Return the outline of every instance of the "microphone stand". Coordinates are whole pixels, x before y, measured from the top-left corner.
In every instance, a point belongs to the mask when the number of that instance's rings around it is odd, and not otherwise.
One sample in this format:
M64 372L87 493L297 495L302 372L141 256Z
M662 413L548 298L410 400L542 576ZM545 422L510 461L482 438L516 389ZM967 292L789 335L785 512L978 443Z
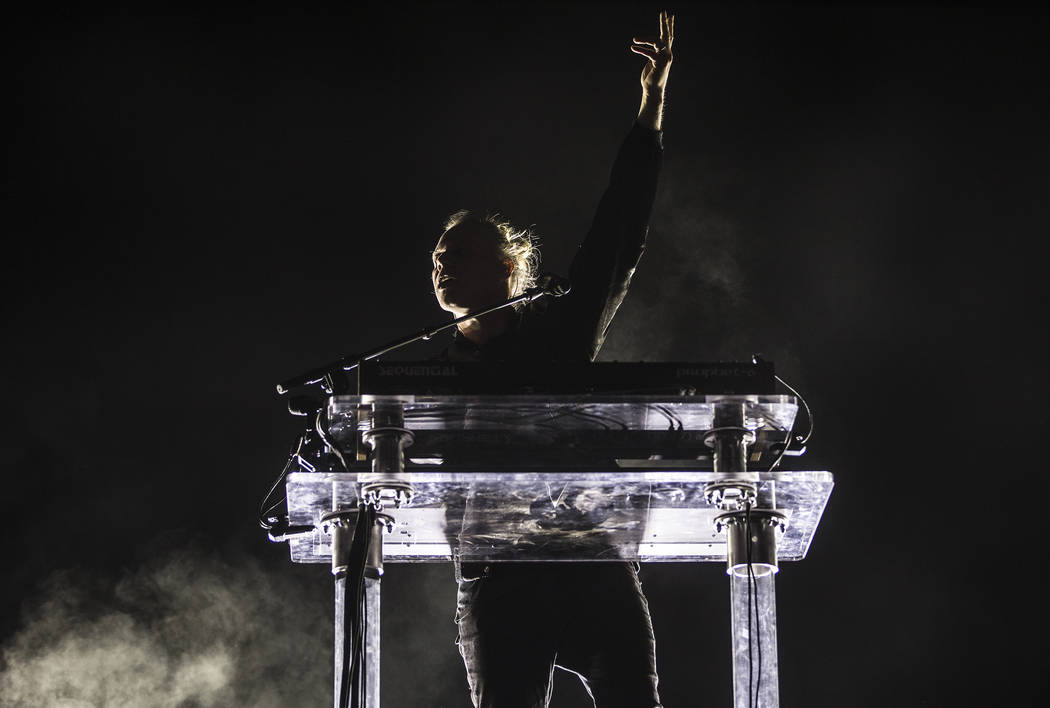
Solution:
M334 393L336 388L334 373L351 371L360 367L363 363L420 340L427 340L436 334L469 320L481 317L509 306L524 302L531 302L545 295L556 297L566 294L569 290L566 285L551 277L545 277L537 287L531 288L518 295L498 304L472 312L437 326L430 327L363 353L348 355L277 384L276 388L278 395L285 395L293 388L315 384L323 381L327 393ZM358 376L358 396L360 393L360 376Z
M336 584L335 615L335 650L336 707L353 708L378 705L379 672L378 653L379 639L378 628L379 584L382 573L382 535L387 522L392 525L392 518L378 513L383 499L394 499L397 507L406 488L396 471L387 478L362 486L362 502L356 510L337 509L321 519L331 528L323 528L333 539L332 570ZM430 339L434 335L459 324L523 302L531 302L545 295L557 297L569 292L569 282L550 275L541 278L537 286L505 301L467 314L437 326L430 327L366 352L343 357L276 385L278 394L287 394L291 389L322 382L327 394L340 393L344 379L341 372L357 369L357 394L360 395L360 369L363 363L417 341ZM379 457L388 457L393 443L394 457L403 459L403 419L388 415L378 426L373 425L373 451L378 457L373 459L373 471L394 469ZM278 538L282 538L293 527L287 527ZM307 527L294 527L297 532L306 531ZM409 502L411 498L411 485L407 485Z

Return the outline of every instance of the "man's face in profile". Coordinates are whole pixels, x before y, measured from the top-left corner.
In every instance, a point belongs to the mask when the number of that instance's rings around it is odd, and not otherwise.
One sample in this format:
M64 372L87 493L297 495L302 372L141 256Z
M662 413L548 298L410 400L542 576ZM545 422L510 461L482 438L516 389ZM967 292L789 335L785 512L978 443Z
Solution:
M433 260L432 281L436 298L441 308L457 316L465 314L472 310L492 305L511 297L513 265L503 254L498 245L497 236L480 224L465 223L456 226L444 233L436 245L432 255Z

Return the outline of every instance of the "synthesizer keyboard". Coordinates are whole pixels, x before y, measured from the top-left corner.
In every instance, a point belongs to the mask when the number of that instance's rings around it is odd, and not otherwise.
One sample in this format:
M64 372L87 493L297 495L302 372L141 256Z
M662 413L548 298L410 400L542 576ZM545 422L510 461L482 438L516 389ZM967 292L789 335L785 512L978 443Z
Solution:
M707 363L670 362L644 363L558 363L522 364L433 361L377 361L366 362L358 371L349 372L340 392L373 395L470 395L524 394L727 395L770 395L775 393L775 377L772 363L760 360L756 363L725 362Z

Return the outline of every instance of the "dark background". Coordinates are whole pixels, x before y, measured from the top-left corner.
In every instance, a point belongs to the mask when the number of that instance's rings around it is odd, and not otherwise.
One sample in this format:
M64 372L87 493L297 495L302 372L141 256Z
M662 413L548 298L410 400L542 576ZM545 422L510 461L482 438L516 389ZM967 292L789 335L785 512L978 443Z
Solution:
M429 254L446 214L463 207L494 209L542 235L546 269L564 273L602 192L615 151L637 112L641 59L626 50L632 36L656 32L656 4L397 5L286 10L38 10L3 29L8 129L4 191L4 361L3 490L6 533L0 694L5 705L323 705L330 700L330 577L325 566L297 566L254 525L256 507L299 429L272 387L286 376L443 318L429 290ZM760 351L808 398L818 425L807 455L788 466L835 472L837 485L806 561L784 565L777 582L783 706L1017 704L1035 693L1041 622L1045 469L1047 193L1047 15L1015 6L692 4L677 8L677 34L665 126L666 160L645 258L600 358L604 360L743 360ZM718 565L652 564L642 569L658 639L662 697L667 706L729 705L728 583ZM469 706L452 617L455 590L450 567L396 565L384 579L384 706ZM583 705L581 689L561 679L554 706Z

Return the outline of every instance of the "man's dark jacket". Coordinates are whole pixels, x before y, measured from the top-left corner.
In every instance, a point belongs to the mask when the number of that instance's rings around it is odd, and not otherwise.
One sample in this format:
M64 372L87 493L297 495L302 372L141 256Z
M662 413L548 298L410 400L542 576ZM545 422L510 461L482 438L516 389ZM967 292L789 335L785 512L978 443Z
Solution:
M627 292L630 281L643 253L663 155L662 134L635 124L621 146L613 167L609 185L601 199L592 226L574 258L570 270L571 292L557 299L543 298L521 309L511 329L480 347L457 333L449 347L442 354L443 359L455 361L593 361L604 342L608 328ZM475 577L484 573L484 566L473 563L460 563L456 558L456 579Z
M574 258L570 270L571 292L556 300L543 298L519 310L514 326L507 332L479 347L458 333L441 357L455 361L594 361L604 341L608 328L626 294L632 276L643 253L662 160L662 133L635 124L621 146L612 170L610 182L599 204L592 226Z

